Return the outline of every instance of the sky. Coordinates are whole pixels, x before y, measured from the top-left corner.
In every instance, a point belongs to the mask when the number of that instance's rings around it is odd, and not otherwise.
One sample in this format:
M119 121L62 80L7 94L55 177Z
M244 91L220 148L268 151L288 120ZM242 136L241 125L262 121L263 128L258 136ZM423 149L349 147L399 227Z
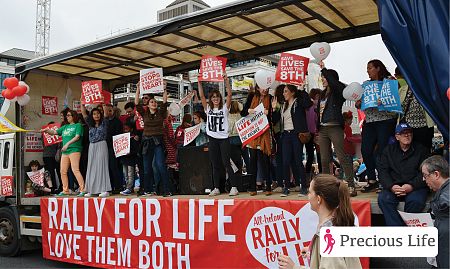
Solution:
M171 0L79 0L74 1L60 0L52 0L51 12L50 53L64 51L103 38L110 37L112 33L117 33L149 26L157 23L157 10L163 9L173 1ZM372 59L380 59L392 74L396 65L382 41L380 35L368 37L338 42L330 43L331 53L325 61L326 67L337 70L342 82L349 83L354 81L361 82L368 79L366 68L367 62ZM35 43L36 13L36 0L0 0L2 11L0 18L0 52L13 48L20 48L34 51ZM212 7L235 2L230 0L203 0ZM306 57L312 57L308 48L293 52Z

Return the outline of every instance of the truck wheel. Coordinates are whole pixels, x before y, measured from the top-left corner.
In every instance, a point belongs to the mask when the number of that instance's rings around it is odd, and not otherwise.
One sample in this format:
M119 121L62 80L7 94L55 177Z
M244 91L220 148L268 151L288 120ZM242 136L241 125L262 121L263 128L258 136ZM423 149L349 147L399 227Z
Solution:
M16 219L12 211L6 207L0 208L0 256L14 256L18 254L20 250L19 227L17 223Z

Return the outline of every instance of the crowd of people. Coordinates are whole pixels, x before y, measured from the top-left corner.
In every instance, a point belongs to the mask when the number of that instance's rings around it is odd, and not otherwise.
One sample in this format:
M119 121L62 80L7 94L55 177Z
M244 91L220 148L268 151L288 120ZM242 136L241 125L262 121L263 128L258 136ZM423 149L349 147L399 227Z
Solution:
M202 125L200 135L189 146L207 146L211 165L213 190L208 194L214 196L224 191L221 173L225 170L230 196L238 195L238 174L245 168L249 181L248 193L255 196L258 190L264 190L266 196L276 192L285 197L295 190L303 197L307 194L311 179L316 173L335 174L346 182L351 196L356 196L355 173L361 162L366 167L364 176L360 179L369 182L362 192L380 191L380 205L382 209L385 190L389 192L393 184L388 183L391 171L387 163L397 154L404 154L391 148L396 145L401 148L408 134L415 161L414 165L393 164L389 165L405 168L412 166L411 176L402 173L405 183L411 180L412 174L416 175L417 184L408 184L416 190L425 186L417 175L419 165L430 153L434 131L433 122L416 98L397 68L394 79L380 60L370 60L367 65L368 78L372 81L381 81L386 78L398 80L403 113L399 119L398 114L371 108L365 110L365 121L362 127L362 160L355 157L355 140L351 127L353 116L351 112L341 112L344 102L343 91L346 85L339 80L339 74L334 70L328 69L320 62L323 89L313 88L308 91L293 85L280 85L269 95L269 89L261 89L259 85L251 86L246 101L242 104L232 98L231 86L228 77L224 76L226 91L225 97L217 90L210 90L207 97L200 81L193 101L202 104L191 114L185 114L180 125L173 131L174 116L168 111L167 92L163 93L162 102L158 103L155 96L151 94L140 95L138 86L134 102L125 103L125 114L121 116L119 108L106 104L87 111L83 104L81 114L67 108L61 112L61 127L57 130L47 129L41 131L62 136L62 144L46 147L44 151L44 163L51 179L51 191L66 196L77 187L79 196L98 195L103 198L111 193L133 194L136 179L140 178L140 195L154 195L158 193L166 196L178 191L179 150L183 147L185 129L198 124ZM243 149L235 124L241 117L253 114L261 103L271 126ZM129 131L131 138L131 149L128 155L116 158L114 154L112 136ZM140 115L144 121L140 129L137 121ZM57 184L55 170L62 183ZM355 106L359 108L362 102L357 101ZM402 123L408 126L396 129ZM385 151L389 144L394 145ZM395 181L400 178L394 175Z
M195 125L201 125L199 135L189 146L208 147L211 171L213 187L209 195L214 196L224 192L222 175L225 170L229 196L238 196L238 173L242 173L244 165L249 179L248 193L254 197L260 189L266 196L276 192L285 197L296 191L299 196L308 196L313 210L317 212L321 221L319 226L336 225L353 226L353 215L345 216L351 209L348 199L357 195L355 175L361 161L366 166L365 175L359 178L368 182L361 192L378 192L378 202L388 226L405 226L397 210L398 202L405 201L405 212L415 213L423 211L430 188L437 193L430 207L437 219L441 219L439 229L448 232L448 157L430 157L435 125L397 69L394 78L380 60L370 60L367 65L368 80L398 79L403 114L381 111L376 108L365 109L365 120L362 126L362 161L355 157L355 140L351 127L353 116L351 112L341 112L344 102L343 91L346 85L340 81L338 72L327 68L320 62L323 89L310 89L308 93L304 88L291 85L280 85L269 95L269 89L261 89L259 85L251 86L246 101L242 104L233 98L229 77L223 75L226 92L225 98L219 90L210 90L207 97L200 81L194 100L202 105L191 114L183 114L181 125L173 130L174 116L169 111L167 91L165 89L159 104L154 94L141 94L138 85L134 102L127 103L124 108L126 114L120 115L119 109L107 103L88 111L82 104L81 115L68 108L61 112L61 126L58 130L44 129L40 131L62 136L62 143L44 148L44 165L47 170L44 187L31 184L36 193L54 193L60 196L67 196L77 188L77 196L94 196L105 197L113 193L129 195L135 191L135 179L140 178L139 195L151 196L156 195L170 196L178 192L179 152L184 145L185 129ZM243 148L235 124L241 118L255 113L255 108L262 105L270 127ZM117 158L114 154L112 136L122 133L130 133L130 154ZM293 262L286 257L280 257L280 266L290 268ZM319 246L312 246L313 262L318 264L322 261L313 255ZM36 160L30 163L30 169L36 171L40 165ZM330 214L335 216L329 220L323 217ZM144 122L139 129L139 116ZM360 109L361 101L357 101L355 106ZM336 208L344 215L335 214ZM56 173L61 180L58 185Z

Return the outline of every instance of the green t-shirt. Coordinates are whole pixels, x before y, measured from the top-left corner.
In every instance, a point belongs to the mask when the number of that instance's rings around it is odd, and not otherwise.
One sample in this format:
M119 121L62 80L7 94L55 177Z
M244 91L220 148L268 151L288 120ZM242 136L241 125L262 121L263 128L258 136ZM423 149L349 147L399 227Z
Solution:
M61 127L57 130L58 135L62 136L62 140L63 146L77 135L81 136L80 137L77 141L69 145L66 151L65 151L61 153L66 155L76 152L81 152L82 150L82 141L81 137L83 136L83 129L81 124L80 123L76 123L74 124L67 124Z

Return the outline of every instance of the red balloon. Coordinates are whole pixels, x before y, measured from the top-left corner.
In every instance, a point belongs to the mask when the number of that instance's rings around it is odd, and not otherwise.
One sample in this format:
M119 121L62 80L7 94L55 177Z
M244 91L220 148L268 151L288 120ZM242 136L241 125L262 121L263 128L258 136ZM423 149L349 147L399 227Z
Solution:
M21 85L14 87L12 90L13 94L18 97L24 95L26 92L27 91L27 87L22 85Z
M2 91L2 95L7 99L10 100L14 98L15 96L12 90L11 89L7 89L3 91L5 92L3 93Z
M3 89L1 93L2 96L5 97L4 94L6 90L7 89Z
M14 77L10 77L10 78L5 79L3 83L4 86L8 89L12 89L17 86L19 85L19 81L18 79Z
M447 91L447 96L450 101L450 86Z

